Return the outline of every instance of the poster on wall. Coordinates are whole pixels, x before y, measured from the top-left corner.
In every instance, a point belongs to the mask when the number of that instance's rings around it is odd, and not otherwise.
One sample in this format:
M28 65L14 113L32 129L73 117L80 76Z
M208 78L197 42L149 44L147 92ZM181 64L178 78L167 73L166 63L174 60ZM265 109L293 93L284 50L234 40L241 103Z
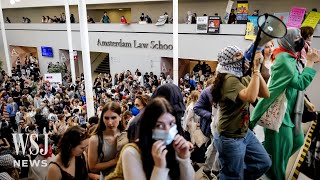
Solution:
M221 17L219 16L209 16L208 25L208 33L219 33L220 29L220 27Z
M208 16L205 16L201 17L197 17L196 33L207 33L208 25Z
M290 12L281 12L277 13L273 13L275 14L273 15L277 17L284 22L286 25L288 23L289 13Z
M304 18L305 12L306 12L306 8L304 8L294 7L293 9L292 7L288 20L287 27L291 27L300 28L301 25Z
M257 34L259 29L257 21L258 17L259 16L248 16L248 20L246 28L246 32L245 39L250 40L255 40Z
M309 13L307 17L304 21L302 25L300 26L302 27L309 26L313 28L315 28L317 25L320 19L320 12L313 12L313 11Z
M229 23L228 22L230 13L234 2L235 1L229 0L226 8L226 12L224 18L223 19L225 24Z

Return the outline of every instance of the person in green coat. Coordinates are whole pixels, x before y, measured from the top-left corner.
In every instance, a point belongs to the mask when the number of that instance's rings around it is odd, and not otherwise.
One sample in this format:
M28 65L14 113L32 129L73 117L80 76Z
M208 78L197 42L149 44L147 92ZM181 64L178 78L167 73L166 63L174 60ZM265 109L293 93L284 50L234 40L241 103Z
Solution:
M304 144L304 135L301 126L301 121L295 124L295 122L292 115L297 112L297 108L303 111L303 101L299 100L299 93L303 92L311 83L316 73L316 70L312 69L314 63L320 62L320 53L314 49L310 49L307 55L307 62L303 71L299 71L301 64L296 54L301 51L304 46L304 42L300 34L300 30L296 28L289 28L286 36L278 40L279 48L274 51L275 59L273 64L271 67L271 77L268 88L270 93L270 98L260 99L255 108L250 118L250 127L253 128L264 113L272 104L284 91L287 99L287 108L282 123L278 132L268 129L265 130L265 138L264 147L271 156L272 160L272 166L266 174L269 178L274 179L285 180L286 169L289 158Z

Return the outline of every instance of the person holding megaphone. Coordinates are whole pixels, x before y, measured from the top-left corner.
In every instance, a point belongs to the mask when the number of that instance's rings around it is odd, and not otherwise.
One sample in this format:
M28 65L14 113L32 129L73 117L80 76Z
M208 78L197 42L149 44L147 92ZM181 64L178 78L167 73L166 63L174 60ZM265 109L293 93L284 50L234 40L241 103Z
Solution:
M217 128L218 134L214 134L214 143L219 153L219 160L221 164L221 167L219 179L223 180L236 179L257 179L263 175L271 166L271 160L268 154L254 134L248 127L249 123L249 104L255 102L258 96L264 98L269 98L269 92L266 84L260 72L261 65L263 61L263 57L260 51L254 55L251 77L245 75L249 67L244 65L245 59L243 51L238 46L228 46L219 52L218 57L218 64L217 71L218 73L212 88L213 104L215 107L219 106L219 113L220 115L217 120Z
M270 98L261 98L255 107L250 119L250 127L253 128L257 122L261 122L262 117L273 108L273 112L284 112L282 117L279 115L272 124L279 124L279 127L275 128L266 127L264 147L271 156L272 160L272 166L266 175L271 179L285 180L286 170L289 158L304 144L304 135L301 126L302 113L304 108L304 90L310 85L316 74L316 70L312 68L314 64L320 62L320 53L315 49L310 48L306 56L307 61L303 70L302 64L297 54L302 50L305 44L298 28L287 28L287 34L282 38L278 39L279 48L275 49L273 54L275 58L272 66L271 67L271 75L268 88L270 92ZM282 102L284 105L277 106L276 104ZM282 97L283 100L278 100Z

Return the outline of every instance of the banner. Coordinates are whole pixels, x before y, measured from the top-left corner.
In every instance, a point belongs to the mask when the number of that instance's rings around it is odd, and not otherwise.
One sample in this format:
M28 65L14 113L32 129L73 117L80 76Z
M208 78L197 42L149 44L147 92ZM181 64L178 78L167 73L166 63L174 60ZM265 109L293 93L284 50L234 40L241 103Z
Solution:
M278 18L284 22L286 25L288 23L289 13L290 12L282 12L278 13L274 13L274 16L278 17Z
M237 13L240 14L248 14L249 13L248 2L249 1L238 1L237 4Z
M208 33L219 33L220 27L220 22L221 20L220 16L209 16L208 25Z
M307 17L304 21L302 25L300 26L302 27L309 26L313 28L315 28L318 23L320 19L320 12L313 12L313 11L309 13Z
M287 27L291 27L300 28L302 22L304 18L304 15L306 11L306 8L301 8L295 7L291 9L290 15L288 20Z
M208 27L208 16L204 16L202 17L197 17L197 24L196 33L207 33Z
M62 84L62 77L61 73L48 73L44 75L44 79L45 81L49 81L51 86L55 88L59 87L59 84Z
M229 23L228 22L230 13L234 2L235 1L229 0L227 6L225 15L223 19L225 24Z
M247 18L249 11L248 5L248 1L237 1L237 24L246 24L247 22Z

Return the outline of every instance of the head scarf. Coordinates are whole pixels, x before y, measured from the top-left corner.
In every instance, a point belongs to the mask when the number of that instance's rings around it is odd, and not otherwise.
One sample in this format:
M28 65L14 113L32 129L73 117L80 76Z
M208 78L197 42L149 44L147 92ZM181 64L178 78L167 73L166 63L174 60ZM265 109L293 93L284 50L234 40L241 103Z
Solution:
M20 166L19 165L14 163L15 159L12 155L8 154L0 156L0 168L8 169L15 168L20 169Z
M282 38L277 40L280 47L284 48L285 50L290 51L294 53L296 53L295 48L296 44L295 46L295 40L297 40L300 36L301 38L300 30L297 28L288 28L287 30L287 34Z
M242 77L243 75L243 70L242 66L243 62L241 59L235 59L234 56L236 53L241 52L241 49L239 47L235 46L228 46L220 51L218 54L218 62L217 71L220 73L227 73L232 74L238 77Z

